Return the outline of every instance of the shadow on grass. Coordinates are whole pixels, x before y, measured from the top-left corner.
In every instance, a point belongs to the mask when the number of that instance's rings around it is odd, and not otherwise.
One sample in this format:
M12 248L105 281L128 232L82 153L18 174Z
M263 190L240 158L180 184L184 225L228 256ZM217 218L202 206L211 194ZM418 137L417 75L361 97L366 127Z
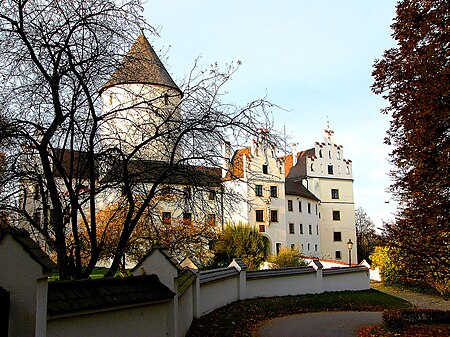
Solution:
M252 336L252 331L257 324L268 319L290 315L304 313L322 311L382 311L386 309L400 309L412 307L412 304L399 298L371 289L372 290L356 291L332 292L317 294L250 299L241 301L234 302L224 307L217 309L212 312L194 320L188 333L187 336L191 337L198 336Z

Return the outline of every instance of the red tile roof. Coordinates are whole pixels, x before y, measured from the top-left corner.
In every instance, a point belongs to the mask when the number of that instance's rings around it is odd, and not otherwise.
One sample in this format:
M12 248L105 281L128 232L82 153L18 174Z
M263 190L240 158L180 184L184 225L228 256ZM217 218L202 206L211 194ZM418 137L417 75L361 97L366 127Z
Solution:
M244 177L243 156L247 156L247 159L251 159L251 152L250 147L246 147L248 148L243 148L236 151L233 156L231 160L230 167L225 178L225 180L230 180L234 179L243 178Z

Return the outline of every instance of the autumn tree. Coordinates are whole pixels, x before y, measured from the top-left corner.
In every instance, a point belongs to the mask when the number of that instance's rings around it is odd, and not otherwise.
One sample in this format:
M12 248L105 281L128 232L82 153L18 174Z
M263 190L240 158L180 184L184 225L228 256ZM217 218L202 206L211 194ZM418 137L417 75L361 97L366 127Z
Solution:
M355 220L357 243L357 251L358 261L366 260L370 261L369 257L372 253L376 245L378 240L378 236L375 230L375 226L373 222L364 210L359 206L355 211Z
M393 249L392 261L399 265L400 271L397 282L437 288L448 287L450 282L450 139L450 51L449 47L450 35L450 4L448 0L403 0L398 2L396 16L391 27L398 46L385 51L382 59L375 61L373 75L375 80L371 90L387 99L389 104L382 112L392 116L390 125L385 142L394 147L391 160L395 167L390 174L393 180L391 188L400 205L395 224L388 227L389 244Z
M165 92L151 98L143 93L132 107L118 104L106 113L101 108L115 99L113 94L103 102L102 96L111 85L120 84L122 79L114 76L125 63L133 63L131 74L153 67L164 68L157 56L149 63L139 52L127 53L138 35L144 46L149 46L141 30L151 34L154 30L141 18L142 6L139 0L108 1L104 0L10 0L2 2L0 9L0 117L1 124L0 143L7 158L7 166L0 182L4 188L0 198L0 210L16 213L21 224L34 231L34 235L55 254L61 279L83 278L89 275L101 257L106 243L105 227L98 226L96 212L107 205L121 201L124 220L112 251L112 262L107 277L115 274L139 223L148 206L171 185L175 193L182 193L183 185L204 187L220 178L221 146L225 140L239 146L255 135L260 127L268 127L267 119L271 105L263 100L253 101L241 107L223 102L224 87L238 68L232 63L223 69L215 65L206 71L194 66L175 93L182 99L174 105L161 106L175 98ZM144 152L158 153L153 144L165 145L165 162L145 160ZM139 123L131 119L130 107L146 118ZM215 204L232 205L224 200L227 191L222 191L223 199L216 199ZM132 141L122 138L125 133ZM124 91L124 97L131 93Z

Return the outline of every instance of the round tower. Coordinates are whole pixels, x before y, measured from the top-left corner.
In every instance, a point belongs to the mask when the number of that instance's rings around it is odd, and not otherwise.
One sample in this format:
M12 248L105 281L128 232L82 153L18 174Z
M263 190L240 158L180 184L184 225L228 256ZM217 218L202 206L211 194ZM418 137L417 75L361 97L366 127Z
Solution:
M102 123L100 127L100 133L103 147L116 147L127 155L138 149L133 158L143 160L151 160L168 161L173 157L176 161L181 155L181 149L176 149L175 142L179 133L181 118L178 106L183 95L181 91L172 79L159 58L144 35L141 33L121 63L101 90L102 102Z

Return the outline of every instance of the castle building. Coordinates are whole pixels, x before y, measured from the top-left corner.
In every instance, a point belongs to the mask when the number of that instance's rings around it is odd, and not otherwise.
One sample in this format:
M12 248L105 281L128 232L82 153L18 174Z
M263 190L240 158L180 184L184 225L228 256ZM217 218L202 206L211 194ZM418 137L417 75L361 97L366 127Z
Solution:
M353 189L352 161L344 159L343 146L334 143L334 131L327 129L324 133L324 142L316 142L313 148L291 155L285 168L286 178L299 182L303 185L320 200L319 215L319 228L322 254L323 258L328 259L349 261L347 241L351 240L354 245L352 251L352 261L356 262L356 244L355 211Z

